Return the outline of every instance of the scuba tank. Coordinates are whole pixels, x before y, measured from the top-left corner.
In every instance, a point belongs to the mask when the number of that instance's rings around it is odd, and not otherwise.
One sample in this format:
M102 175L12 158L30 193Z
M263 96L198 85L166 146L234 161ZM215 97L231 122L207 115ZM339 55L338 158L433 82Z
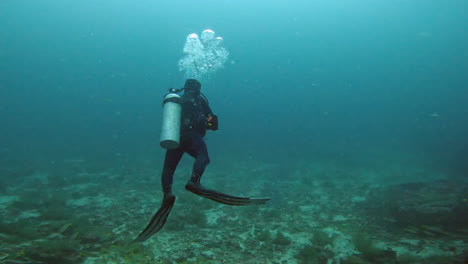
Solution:
M170 89L170 93L164 96L163 103L163 114L161 131L160 140L160 144L162 148L169 149L173 149L179 147L180 135L180 130L181 108L182 110L181 101L181 97L175 93L177 91Z

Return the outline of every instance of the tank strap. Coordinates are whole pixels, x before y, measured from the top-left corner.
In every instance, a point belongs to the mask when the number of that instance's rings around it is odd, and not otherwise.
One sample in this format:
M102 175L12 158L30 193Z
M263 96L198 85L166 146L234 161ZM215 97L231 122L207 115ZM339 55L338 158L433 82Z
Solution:
M167 98L163 100L163 106L165 103L172 102L180 104L181 102L181 98L179 97L169 97L171 98Z
M209 106L209 102L207 98L204 94L200 92L200 94L204 99L207 103Z

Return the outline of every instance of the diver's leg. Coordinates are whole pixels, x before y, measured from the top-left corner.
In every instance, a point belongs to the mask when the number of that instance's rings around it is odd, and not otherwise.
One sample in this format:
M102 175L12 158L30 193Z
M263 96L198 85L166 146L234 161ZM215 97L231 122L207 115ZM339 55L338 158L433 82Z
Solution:
M177 167L177 166L181 159L184 152L181 147L176 149L168 150L166 152L164 163L163 171L161 177L161 181L162 189L164 194L164 198L172 196L172 190L173 176Z
M145 241L160 230L161 230L165 223L168 217L175 202L176 197L173 195L165 196L161 206L156 212L148 224L145 228L132 243L141 242Z
M164 225L168 217L175 202L176 197L172 193L172 188L173 176L177 166L184 152L182 148L178 148L171 150L167 150L165 158L163 170L161 178L162 187L164 195L162 203L160 207L156 212L146 227L133 242L142 242L146 240L159 231Z
M186 184L185 188L193 193L220 203L237 206L260 204L263 204L272 198L255 198L239 197L230 195L212 190L206 189L200 184L200 180L203 173L205 169L209 162L208 151L205 143L202 137L197 135L193 137L189 147L185 150L192 156L196 159L193 168L192 174L190 179Z
M188 154L195 158L195 161L193 167L191 176L189 181L196 183L200 183L200 180L204 172L206 167L210 161L207 148L202 136L200 135L194 135L191 140L190 144L187 149Z

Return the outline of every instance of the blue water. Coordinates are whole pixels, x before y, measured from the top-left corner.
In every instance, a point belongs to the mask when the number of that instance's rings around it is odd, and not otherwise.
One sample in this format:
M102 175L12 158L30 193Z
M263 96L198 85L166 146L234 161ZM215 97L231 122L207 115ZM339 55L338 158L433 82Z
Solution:
M428 152L436 159L456 152L461 146L466 145L468 92L466 88L467 59L466 6L465 1L313 1L273 1L252 3L247 1L140 1L133 3L122 1L3 1L1 5L0 38L2 149L10 157L19 156L27 158L41 156L45 153L51 157L97 153L104 155L119 154L133 156L153 152L156 146L161 113L160 101L167 88L183 86L183 75L177 68L185 38L188 34L210 28L222 36L231 56L226 66L205 83L203 89L220 118L222 128L212 138L212 148L217 149L217 143L223 142L223 149L235 148L240 143L254 146L257 152L273 152L281 157L286 152L298 155L329 149L355 154L357 147L401 148L405 151Z
M46 169L67 159L84 159L103 164L102 168L117 167L144 159L151 161L152 166L161 166L164 153L158 143L162 111L161 100L169 87L183 87L184 77L177 64L187 35L211 29L224 38L224 45L231 55L223 68L204 80L202 90L220 121L220 131L207 133L207 141L213 165L247 159L280 165L283 178L297 169L297 161L332 160L357 164L363 168L390 161L424 167L451 179L466 179L468 168L468 33L468 2L460 0L440 1L433 0L395 1L372 0L266 1L226 0L91 1L47 0L38 1L2 0L0 6L0 161L4 168L29 164L33 167ZM158 174L153 181L158 184Z

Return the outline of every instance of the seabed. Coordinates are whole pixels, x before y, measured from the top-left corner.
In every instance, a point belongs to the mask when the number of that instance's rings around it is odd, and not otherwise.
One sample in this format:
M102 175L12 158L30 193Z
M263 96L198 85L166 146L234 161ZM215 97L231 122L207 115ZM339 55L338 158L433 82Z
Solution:
M78 159L64 162L59 167L43 168L11 167L2 172L0 187L0 264L69 264L82 263L86 264L205 263L286 264L319 263L335 264L398 263L467 263L468 211L468 182L462 178L451 178L420 166L409 167L406 163L372 167L341 164L333 161L301 160L284 167L274 163L252 161L210 165L201 181L208 187L234 195L256 197L274 197L266 206L231 207L198 197L186 191L184 185L190 171L190 165L184 165L176 171L174 189L177 200L165 226L161 231L144 243L128 245L144 228L161 203L159 179L160 169L154 166L142 166L114 168L96 165L88 161Z

